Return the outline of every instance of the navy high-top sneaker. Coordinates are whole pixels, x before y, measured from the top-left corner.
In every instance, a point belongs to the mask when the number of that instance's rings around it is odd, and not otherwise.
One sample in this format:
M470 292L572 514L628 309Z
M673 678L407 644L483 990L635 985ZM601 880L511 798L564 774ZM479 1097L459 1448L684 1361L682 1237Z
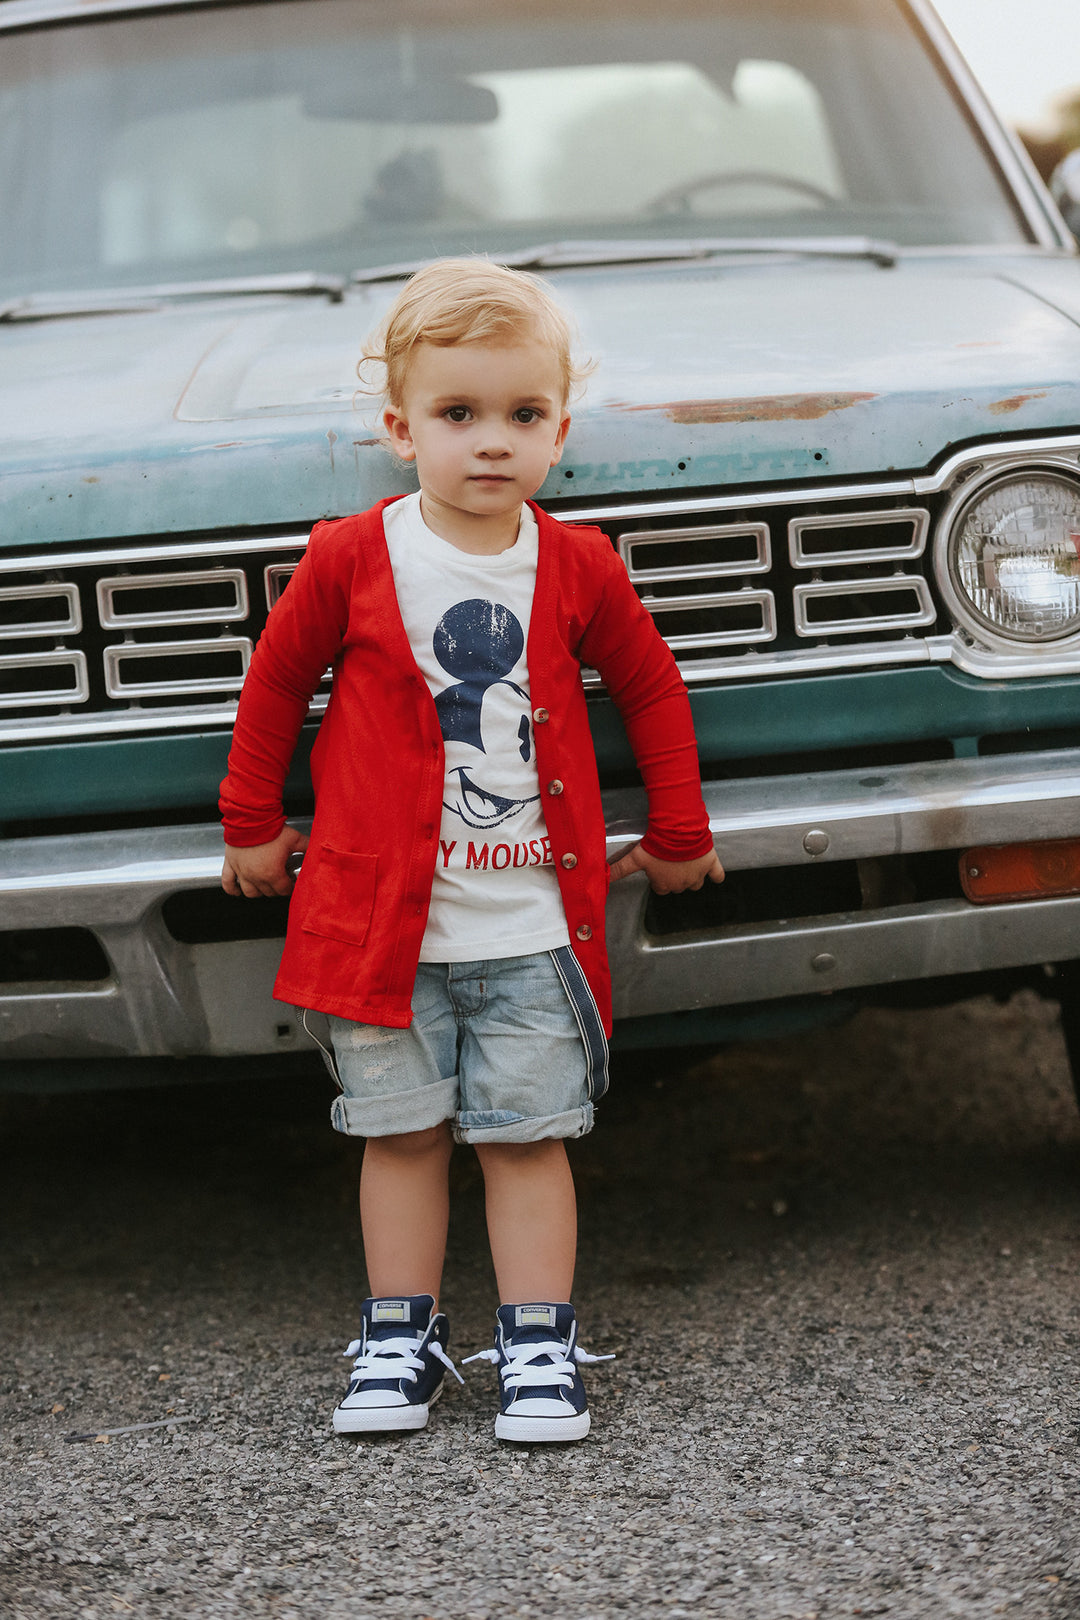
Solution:
M583 1438L590 1430L590 1415L578 1365L615 1358L591 1355L578 1346L575 1310L569 1303L506 1304L498 1308L494 1347L466 1360L487 1359L499 1368L501 1409L495 1425L496 1438L521 1442L571 1441Z
M426 1294L396 1298L368 1298L362 1305L362 1333L343 1354L356 1357L347 1392L333 1413L333 1427L338 1433L375 1432L422 1429L428 1423L429 1407L441 1393L446 1368L463 1382L445 1348L448 1341L447 1316L434 1311L434 1297Z

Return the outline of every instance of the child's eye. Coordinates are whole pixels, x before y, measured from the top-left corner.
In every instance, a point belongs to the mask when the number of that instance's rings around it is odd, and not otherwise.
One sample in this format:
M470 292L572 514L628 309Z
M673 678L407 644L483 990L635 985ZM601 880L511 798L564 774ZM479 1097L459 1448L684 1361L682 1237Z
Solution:
M446 418L453 422L458 423L466 421L469 417L468 409L463 405L449 407L445 412Z
M541 414L538 409L531 407L523 407L514 412L514 420L524 424L528 424L540 419Z

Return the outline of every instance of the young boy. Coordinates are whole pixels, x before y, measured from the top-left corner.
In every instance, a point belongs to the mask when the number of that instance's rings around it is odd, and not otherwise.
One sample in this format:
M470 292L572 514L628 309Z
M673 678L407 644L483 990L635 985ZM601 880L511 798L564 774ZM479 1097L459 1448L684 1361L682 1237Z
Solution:
M531 1442L581 1439L590 1424L572 1304L577 1205L564 1140L588 1132L605 1081L611 993L603 939L607 883L640 868L659 892L677 892L723 878L708 829L685 685L609 542L598 530L563 526L528 502L563 453L574 370L567 321L538 280L476 259L438 262L415 275L396 300L369 355L386 367L384 426L396 456L417 466L419 493L319 526L260 640L242 695L222 801L227 850L221 882L231 895L289 894L289 858L304 849L275 996L328 1015L335 1079L334 1126L366 1138L359 1203L369 1287L351 1382L333 1417L338 1432L421 1429L449 1366L447 1318L437 1309L448 1222L448 1163L454 1139L475 1146L484 1174L489 1239L500 1299L492 1359L500 1370L499 1438ZM597 775L579 665L595 666L622 714L649 796L648 834L609 871ZM310 842L283 820L282 787L308 702L330 664L333 692L311 758L317 804Z

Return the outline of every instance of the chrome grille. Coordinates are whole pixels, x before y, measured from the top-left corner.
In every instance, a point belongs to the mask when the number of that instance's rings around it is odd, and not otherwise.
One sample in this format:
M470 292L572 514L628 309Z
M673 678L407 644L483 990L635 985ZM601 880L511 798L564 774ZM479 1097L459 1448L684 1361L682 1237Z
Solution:
M651 515L611 529L632 583L671 647L688 683L795 669L852 667L926 658L925 646L912 633L933 630L938 614L921 565L930 530L931 510L895 501L854 500L811 508L789 495L740 519L725 511L717 523L672 521L661 527Z
M230 538L160 545L138 545L0 559L0 736L27 739L84 733L190 728L208 721L230 722L261 626L305 548L306 533L278 537ZM325 703L325 691L316 699L316 708Z
M688 683L920 661L930 658L937 610L923 568L933 504L913 505L908 491L867 487L765 494L741 510L736 496L563 512L569 519L603 526L625 563L629 577L674 653ZM273 536L216 538L40 553L0 559L0 736L11 739L190 729L210 723L229 724L266 613L281 594L306 545L306 532ZM326 705L325 683L313 707Z

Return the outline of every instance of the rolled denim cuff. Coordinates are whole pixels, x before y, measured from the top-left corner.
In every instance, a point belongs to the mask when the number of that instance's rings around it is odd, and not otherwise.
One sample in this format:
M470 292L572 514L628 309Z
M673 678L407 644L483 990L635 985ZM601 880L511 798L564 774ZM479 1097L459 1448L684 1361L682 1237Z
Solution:
M458 1115L453 1132L456 1142L472 1144L530 1142L552 1139L578 1138L592 1130L594 1121L594 1106L590 1103L557 1115L538 1117L526 1117L503 1111L463 1112Z
M455 1075L434 1083L371 1099L339 1096L331 1102L330 1119L335 1130L352 1136L371 1137L407 1134L429 1129L447 1119L453 1119L457 1111L458 1079Z

